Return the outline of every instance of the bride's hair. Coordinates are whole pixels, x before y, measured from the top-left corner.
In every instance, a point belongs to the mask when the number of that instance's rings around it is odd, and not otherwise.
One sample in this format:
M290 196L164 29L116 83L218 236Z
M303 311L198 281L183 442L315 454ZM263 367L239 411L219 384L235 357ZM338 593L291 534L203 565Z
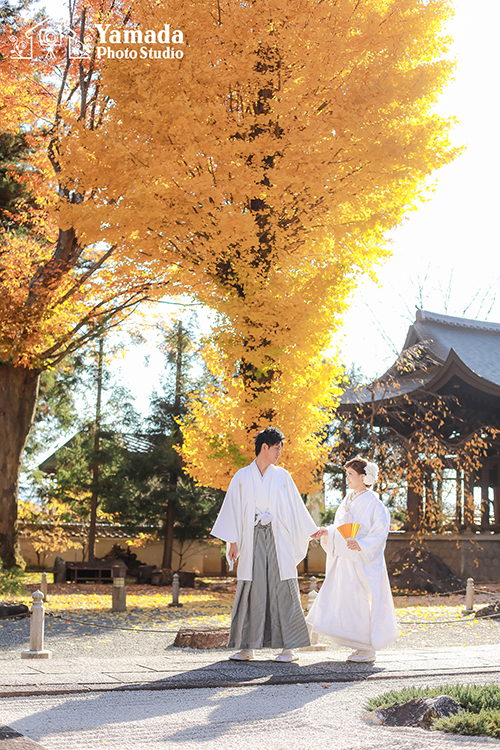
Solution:
M351 468L359 475L363 478L363 482L367 488L371 488L373 484L377 483L379 473L379 469L376 464L360 458L356 458L347 462L344 468L347 469Z
M357 473L362 476L365 474L365 469L368 463L365 459L356 458L349 461L345 464L344 469L351 468Z

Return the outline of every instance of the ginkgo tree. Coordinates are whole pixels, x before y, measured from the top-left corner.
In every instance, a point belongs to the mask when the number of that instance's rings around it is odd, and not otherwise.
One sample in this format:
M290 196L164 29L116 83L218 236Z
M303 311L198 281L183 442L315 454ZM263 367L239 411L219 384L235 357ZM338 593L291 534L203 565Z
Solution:
M99 65L95 53L79 58L71 56L67 38L79 40L90 26L94 30L104 6L101 2L79 4L71 2L66 35L58 33L49 20L40 15L27 23L10 15L0 27L0 127L4 156L10 144L9 160L4 159L0 238L0 499L0 556L6 569L21 561L18 543L17 500L21 456L32 423L41 371L56 365L66 356L114 325L118 325L142 301L164 291L169 277L158 268L151 277L151 264L136 262L132 268L120 253L127 236L112 245L92 242L65 217L60 207L78 204L90 197L64 186L60 150L61 135L77 128L97 128L104 125L107 100L99 94ZM38 23L44 31L41 41L50 40L50 48L34 44L30 55L30 33L35 34ZM126 17L118 3L109 3L115 9L116 25L123 26Z
M217 324L206 345L206 361L217 381L211 394L192 398L191 414L184 426L184 456L192 475L201 483L223 488L232 472L251 457L251 434L274 421L289 435L283 458L303 492L313 488L324 453L323 432L335 395L336 357L324 357L360 273L369 271L387 255L384 237L424 195L429 174L458 155L448 136L454 120L436 115L434 105L454 69L446 54L450 42L443 29L453 10L448 0L268 0L243 2L236 0L134 0L128 17L137 34L168 25L182 36L182 54L161 63L139 46L103 48L107 57L100 84L110 103L106 129L74 129L61 140L61 157L69 187L93 196L80 205L64 205L60 211L94 241L119 242L127 226L130 263L143 252L159 267L169 266L198 299L217 311ZM113 29L112 21L103 17L103 28Z
M7 236L0 316L3 328L0 350L1 425L7 445L0 464L0 555L10 565L15 557L15 500L19 459L33 413L39 372L94 334L103 320L120 315L160 287L167 291L188 291L217 312L217 324L206 348L206 359L218 383L212 393L192 400L191 418L184 427L184 455L191 473L201 484L219 487L250 456L250 434L273 420L287 431L290 449L283 456L303 492L311 489L323 456L322 433L334 397L335 359L324 356L358 276L386 256L384 236L417 202L431 173L457 155L448 138L452 121L434 114L435 100L452 73L443 27L452 12L448 0L258 0L134 0L126 3L76 0L70 4L70 27L88 56L76 61L66 53L58 67L60 87L47 72L48 54L29 61L1 61L1 131L33 130L47 148L34 150L40 195L40 223L45 240ZM108 29L104 47L99 29Z

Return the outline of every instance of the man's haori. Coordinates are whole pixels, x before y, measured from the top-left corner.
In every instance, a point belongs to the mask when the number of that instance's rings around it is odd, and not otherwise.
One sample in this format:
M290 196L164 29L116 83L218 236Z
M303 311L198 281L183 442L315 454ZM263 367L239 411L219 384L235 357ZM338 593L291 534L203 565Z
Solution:
M211 533L226 542L228 551L231 543L236 543L239 556L237 575L238 581L233 610L229 646L244 649L250 649L266 647L291 649L309 645L309 636L301 607L297 576L297 565L306 555L310 536L318 530L306 508L288 471L270 464L262 476L255 460L251 465L238 471L232 479L218 517Z
M239 557L237 576L238 580L253 580L253 544L255 519L258 514L267 511L272 517L271 523L275 542L280 580L297 578L297 565L306 555L310 536L319 529L311 517L288 471L271 463L262 476L254 460L252 464L239 470L231 481L224 501L211 533L227 543L237 542Z

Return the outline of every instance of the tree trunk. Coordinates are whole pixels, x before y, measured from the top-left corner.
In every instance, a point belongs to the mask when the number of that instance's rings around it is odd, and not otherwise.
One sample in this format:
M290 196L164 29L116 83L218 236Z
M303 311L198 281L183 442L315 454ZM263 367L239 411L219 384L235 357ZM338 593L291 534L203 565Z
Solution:
M164 527L164 544L162 568L172 569L173 544L174 538L175 509L177 485L181 470L177 459L176 461L177 466L175 471L170 472L170 478L169 482L170 496L167 506ZM183 365L184 339L183 326L182 322L178 320L177 329L176 354L176 379L175 394L173 408L173 416L177 419L181 414L182 377ZM173 441L174 445L180 445L182 437L179 425L176 422L173 433Z
M40 375L40 370L32 370L7 364L0 364L0 433L1 437L0 460L0 557L5 568L9 569L18 564L23 564L18 538L17 507L21 461L22 455L33 421L37 400Z
M99 340L99 346L97 376L97 380L96 415L94 429L94 442L93 446L94 460L91 467L92 479L92 490L90 510L90 518L88 542L88 558L89 562L95 561L95 548L97 517L97 513L99 497L99 462L101 415L102 385L103 377L103 364L104 342L102 336Z
M174 538L175 505L175 498L171 495L167 505L164 529L164 548L163 553L162 568L172 569L173 544ZM175 485L171 485L171 490L175 491L177 480L177 475L175 475Z

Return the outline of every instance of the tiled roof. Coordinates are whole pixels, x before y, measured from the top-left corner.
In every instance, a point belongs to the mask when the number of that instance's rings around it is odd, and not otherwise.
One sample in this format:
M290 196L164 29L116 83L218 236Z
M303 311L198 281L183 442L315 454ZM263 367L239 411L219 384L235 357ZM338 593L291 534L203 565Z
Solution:
M471 320L418 310L415 322L408 332L407 341L404 348L415 338L419 341L425 341L428 348L441 362L445 361L452 349L469 369L490 382L500 386L500 324Z
M391 398L415 391L422 387L432 379L432 374L425 374L419 373L419 377L411 377L391 378L381 379L369 385L363 385L348 389L343 394L341 400L341 404L353 404L370 402L372 399L377 402L382 400Z
M151 450L154 444L151 438L146 435L121 433L119 436L123 449L130 454L146 453ZM77 433L42 462L37 466L40 470L48 474L57 474L58 454L65 449L72 447L77 437L81 433Z
M96 536L99 538L134 539L135 535L125 531L124 527L118 525L102 524L96 524ZM87 536L89 529L78 524L62 523L58 525L68 532L70 536L77 537ZM51 524L36 524L20 522L19 527L21 536L26 529L34 530L42 529L46 526L51 528ZM138 529L138 533L153 533L156 529L150 527Z
M451 359L462 361L464 367L473 373L478 387L481 388L481 381L488 393L497 393L500 397L500 324L455 317L422 310L417 310L415 321L409 329L403 350L395 363L383 376L373 383L346 390L341 399L341 405L347 406L381 400L412 392L431 384L441 371L448 371L442 366Z

